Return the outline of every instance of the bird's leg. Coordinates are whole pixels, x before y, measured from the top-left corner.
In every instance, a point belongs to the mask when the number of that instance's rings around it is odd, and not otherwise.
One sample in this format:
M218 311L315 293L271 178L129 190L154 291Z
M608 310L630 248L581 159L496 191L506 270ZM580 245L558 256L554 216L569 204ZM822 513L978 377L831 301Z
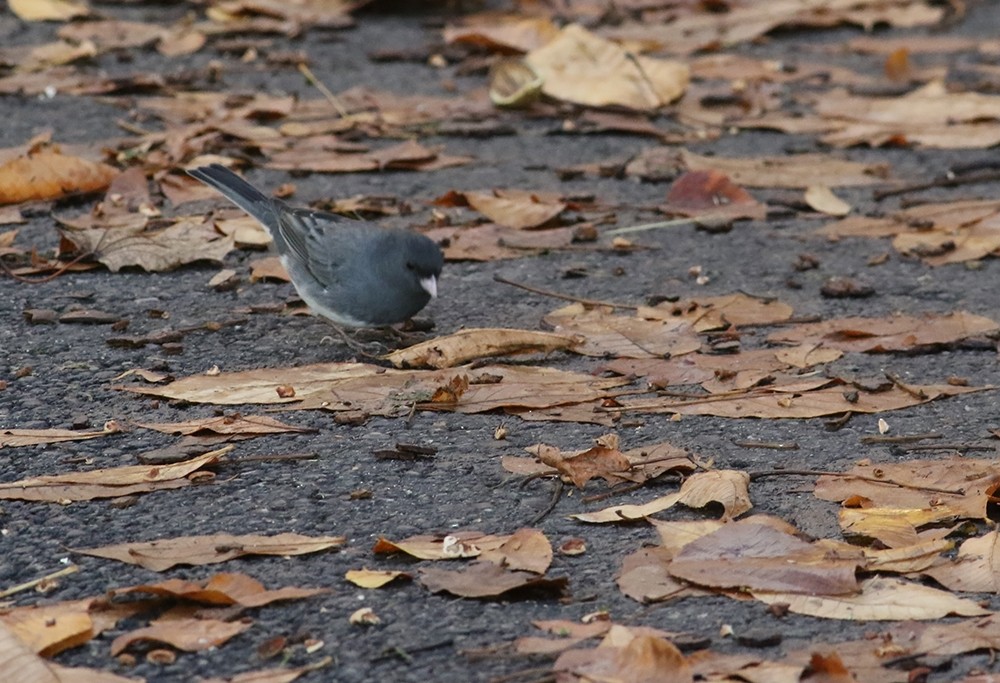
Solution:
M331 321L324 318L329 325L335 330L345 344L353 351L359 355L370 359L378 358L379 354L369 352L363 344L353 338L339 326ZM335 341L333 337L326 335L320 340L320 344Z

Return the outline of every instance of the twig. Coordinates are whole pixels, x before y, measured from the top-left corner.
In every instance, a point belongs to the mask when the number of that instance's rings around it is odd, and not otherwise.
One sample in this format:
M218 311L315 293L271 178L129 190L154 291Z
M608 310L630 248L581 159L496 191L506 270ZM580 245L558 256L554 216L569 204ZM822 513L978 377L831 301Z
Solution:
M0 598L5 598L20 592L34 588L42 583L73 574L79 570L78 565L70 565L61 569L36 579L20 584L11 587L0 592Z
M787 470L773 470L750 472L748 474L751 481L773 476L827 476L858 479L858 480L915 490L952 495L965 495L965 489L955 490L909 484L888 479L872 477L846 472L839 472L816 470L807 470L789 469Z
M952 450L965 451L973 450L980 451L993 451L997 448L991 445L970 443L940 443L938 444L926 444L909 446L905 449L909 451Z
M643 482L630 484L626 486L622 486L603 493L589 496L581 498L583 502L587 504L602 501L617 495L630 493L644 487L649 480Z
M758 448L780 450L799 450L799 445L794 442L789 443L779 442L749 441L751 440L733 440L734 445L745 448Z
M891 381L894 385L905 393L918 400L924 401L928 398L926 393L921 390L914 389L903 382L899 376L892 372L886 371L884 373L885 377Z
M561 478L556 478L552 496L549 504L540 512L528 522L528 526L532 526L538 523L554 510L561 498L564 488L564 484Z
M605 301L581 298L549 290L534 287L513 281L498 275L494 275L494 280L498 282L516 287L532 293L554 298L582 304L590 306L605 306L615 308L631 310L638 310L640 306L623 304Z
M402 659L407 662L412 662L412 658L411 653L419 653L449 646L454 644L454 639L450 638L424 645L406 648L398 646L385 648L382 653L370 659L374 662L395 657Z
M728 218L732 217L732 213L720 213L714 214L710 213L693 217L689 217L625 227L603 232L602 235L614 236L671 227L675 227L723 218Z
M860 442L863 444L880 444L885 443L889 444L908 443L929 439L941 439L943 435L939 433L923 433L925 434L903 435L890 436L882 435L871 435L861 437Z
M298 69L311 85L317 88L331 104L342 118L346 118L350 115L335 94L331 91L316 77L308 66L303 62L298 63Z
M293 454L265 455L247 456L236 459L229 459L223 462L224 465L249 463L252 462L279 462L288 461L311 460L316 459L320 456L316 453L291 453Z
M956 187L969 184L992 182L1000 179L1000 172L991 171L989 172L971 174L964 176L947 175L925 182L877 191L873 193L874 199L878 201L890 197L929 189L949 187Z
M34 279L24 277L15 273L0 259L0 265L7 275L22 283L31 284L41 284L51 281L60 276L70 268L84 259L96 253L92 251L90 252L82 253L70 261L66 263L49 275L40 278Z

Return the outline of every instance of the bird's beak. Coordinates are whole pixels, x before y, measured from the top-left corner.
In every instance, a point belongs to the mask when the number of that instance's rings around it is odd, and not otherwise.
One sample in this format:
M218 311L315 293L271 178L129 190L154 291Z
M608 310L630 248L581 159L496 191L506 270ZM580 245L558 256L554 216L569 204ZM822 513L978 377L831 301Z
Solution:
M437 298L437 281L435 276L433 275L420 279L419 282L422 288L430 294L431 298Z

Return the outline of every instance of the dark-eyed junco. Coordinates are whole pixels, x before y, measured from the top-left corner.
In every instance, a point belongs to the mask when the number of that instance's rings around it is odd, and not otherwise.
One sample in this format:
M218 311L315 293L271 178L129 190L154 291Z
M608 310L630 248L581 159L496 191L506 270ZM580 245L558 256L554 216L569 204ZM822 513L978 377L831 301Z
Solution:
M280 258L298 293L312 310L338 325L350 327L378 327L405 321L422 309L437 293L437 281L443 267L443 255L437 244L425 236L397 228L384 228L367 222L349 220L333 214L290 207L281 200L268 197L223 165L214 164L187 171L190 175L214 188L265 226L272 238Z

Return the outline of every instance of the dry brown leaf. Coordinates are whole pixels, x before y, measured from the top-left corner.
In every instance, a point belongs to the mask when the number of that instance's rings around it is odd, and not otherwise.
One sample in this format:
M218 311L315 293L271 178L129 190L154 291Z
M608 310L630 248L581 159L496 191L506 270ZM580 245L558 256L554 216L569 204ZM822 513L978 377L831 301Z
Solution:
M672 357L690 353L699 349L702 341L689 321L681 319L671 319L658 315L649 320L640 315L629 317L613 314L611 307L593 307L575 302L552 312L543 317L543 322L558 334L583 340L571 349L574 353L602 357L649 358Z
M855 573L864 560L858 550L853 557L838 557L822 547L801 540L794 535L752 518L728 524L683 546L670 562L668 569L671 575L702 586L809 595L849 595L859 591Z
M214 464L227 453L232 450L234 446L228 446L181 462L158 466L136 465L35 477L14 482L0 484L0 499L8 499L50 502L63 502L125 496L157 490L179 488L190 484L189 475L204 467Z
M491 191L452 191L434 201L436 206L469 206L501 226L522 230L542 227L551 222L570 205L556 193L552 193L514 189L495 189Z
M968 200L918 205L877 217L854 216L824 226L818 233L834 238L853 236L876 237L893 237L893 245L900 253L917 255L927 264L935 266L978 259L1000 252L1000 201L992 200Z
M848 203L836 196L827 185L810 185L806 190L804 194L804 200L809 207L821 213L833 216L844 216L850 213L852 207Z
M0 448L9 447L16 447L93 439L111 434L120 433L120 428L113 420L105 424L105 429L98 431L86 431L59 429L8 429L0 430Z
M363 570L349 570L345 575L345 579L351 583L362 588L380 588L398 579L412 579L412 574L402 571L361 569Z
M526 232L489 223L484 225L441 226L427 230L423 234L442 245L445 258L449 261L487 261L519 258L545 251L570 247L574 240L574 228L566 227Z
M1000 542L997 530L993 530L980 537L967 539L962 544L956 557L939 563L931 568L923 570L923 574L929 576L946 588L953 591L984 593L1000 593Z
M988 335L1000 329L1000 325L991 319L962 311L954 311L946 314L896 315L889 318L873 318L855 317L830 320L787 327L768 335L768 342L799 344L820 344L845 351L874 353L904 351L933 350L937 346L956 343L972 337Z
M229 677L201 679L199 683L292 683L304 674L324 668L333 662L332 657L326 657L317 662L300 667L292 668L280 667L246 672Z
M694 586L671 575L668 570L669 563L673 558L673 552L663 546L640 549L624 557L621 569L616 579L619 589L627 596L642 603L661 602L687 597L710 595L710 591Z
M112 657L116 656L135 643L145 641L166 644L183 651L196 652L219 646L250 628L253 623L244 621L229 622L213 619L189 618L168 618L164 617L148 626L131 631L115 638L110 647Z
M91 11L87 3L83 0L9 0L8 5L10 10L20 19L24 21L66 21L91 15Z
M926 508L902 508L888 507L842 508L839 514L839 522L845 536L871 538L876 539L889 548L904 548L919 543L918 527L948 523L962 516L962 509L944 504L940 504Z
M187 400L193 402L229 405L249 403L260 404L299 402L297 408L387 416L408 414L415 403L417 409L477 413L498 409L513 410L536 410L553 406L569 406L603 398L608 390L626 383L623 379L596 378L586 374L561 371L552 368L490 365L473 370L467 367L431 371L386 369L380 366L357 363L330 363L288 368L277 368L187 377L163 386L142 385L125 387L129 391ZM294 397L278 390L294 387ZM457 382L465 387L456 394L452 387Z
M818 478L813 492L815 496L824 500L842 502L852 498L867 499L870 508L922 509L931 510L940 506L959 511L964 517L977 520L986 518L989 495L1000 479L1000 461L959 457L937 460L908 460L904 463L862 463L840 476L823 476ZM866 478L860 480L851 474Z
M829 596L753 591L753 597L768 604L785 603L793 613L832 619L864 621L885 620L899 621L940 619L949 615L968 616L983 616L991 613L973 601L957 597L948 592L894 578L875 577L861 582L861 591L859 595Z
M498 15L472 19L462 25L447 25L443 32L443 40L449 44L466 44L504 53L515 52L527 52L547 44L559 33L559 29L549 17L526 17L518 15Z
M112 604L102 598L86 598L44 605L15 607L0 614L0 625L10 629L18 639L34 652L46 657L51 657L67 649L73 648L89 641L108 629L112 628L121 620L138 614L147 610L149 606L138 602L127 604Z
M602 368L627 377L642 377L651 387L660 389L681 385L697 385L713 394L727 394L751 389L764 383L782 383L796 380L792 372L835 361L844 353L835 349L826 349L816 344L806 344L786 349L755 349L733 354L689 354L667 360L623 358L606 363Z
M721 219L732 220L743 218L761 220L766 217L767 208L744 189L732 181L727 175L714 170L686 172L672 183L667 195L667 203L660 207L661 211L673 215L689 216L715 220Z
M949 551L954 547L954 543L946 539L939 539L934 538L927 540L922 540L912 545L895 548L877 549L863 548L866 561L865 569L872 572L876 571L900 573L911 573L924 571L939 561L941 554Z
M251 555L299 555L322 551L341 546L345 541L344 537L327 536L313 537L290 533L284 533L271 536L218 534L214 535L179 537L147 542L127 543L94 548L76 549L72 551L82 554L116 560L141 566L154 571L162 571L178 565L198 565L211 564Z
M266 589L262 583L246 575L237 573L218 573L203 581L193 582L177 579L171 579L155 584L146 584L113 590L109 592L111 596L136 594L143 595L152 595L163 598L189 601L214 606L228 606L237 605L249 608L258 607L282 600L300 599L326 593L329 589L315 589L292 587L290 586L272 590Z
M484 549L480 556L480 560L491 562L511 570L522 570L541 575L547 571L553 559L553 552L551 544L546 536L538 529L522 528L515 532L502 544L495 548Z
M738 293L736 294L713 297L701 297L697 299L685 299L675 302L665 302L653 307L639 307L638 316L652 320L684 320L690 323L698 333L751 324L760 325L771 325L787 321L792 315L794 311L790 305L775 299L765 299Z
M993 613L985 617L940 623L923 623L911 621L895 625L890 631L892 641L906 643L913 652L925 653L930 656L946 657L979 650L996 650L1000 644L1000 615ZM985 679L977 683L997 683ZM973 679L965 679L965 683L972 683Z
M476 558L486 549L496 549L512 537L508 535L504 536L489 535L474 531L457 531L447 535L418 535L396 542L380 537L373 548L373 552L379 554L402 552L421 560L443 560Z
M811 186L820 185L830 187L863 186L888 182L889 168L887 164L857 162L838 158L824 154L794 154L771 157L767 156L739 157L702 156L686 150L680 150L679 161L688 171L706 171L713 170L727 175L737 184L750 187L805 189ZM665 154L666 148L652 148L643 155ZM632 162L637 162L641 156Z
M571 349L579 341L570 336L526 330L495 328L473 328L461 330L445 337L440 337L392 352L383 357L398 368L448 368L482 358L528 353L549 353L559 350Z
M429 171L468 164L474 160L470 157L444 155L437 149L427 148L413 140L370 152L341 152L331 148L325 139L309 138L295 138L288 149L271 154L267 167L292 171L308 171L333 173L396 170Z
M9 161L0 165L0 205L33 200L51 200L77 193L88 193L104 190L118 174L117 170L104 164L91 162L79 157L62 154L58 147L54 146L35 151L30 151L25 155Z
M137 422L137 426L169 434L180 435L251 435L255 436L284 433L315 433L317 429L298 427L286 424L267 416L245 416L236 414L227 416L189 420L176 423L153 423Z
M235 247L234 237L220 234L210 223L200 218L181 218L164 228L148 229L141 215L137 215L137 221L125 226L112 225L81 229L66 228L61 233L81 251L94 254L100 262L114 273L124 267L138 267L149 272L168 271L182 265L205 260L219 262ZM62 224L67 225L67 220L61 219Z
M960 387L946 384L934 385L908 385L906 390L894 385L890 390L872 392L856 390L822 378L811 378L806 380L792 381L776 386L755 388L733 396L705 397L674 401L641 399L621 399L616 409L624 413L670 413L682 415L709 415L734 418L799 419L847 413L880 413L915 406L940 398L984 390L990 387Z
M728 5L724 13L705 8L699 11L683 13L670 22L625 23L607 33L616 40L640 45L649 50L680 54L688 54L702 50L715 50L753 40L781 26L800 28L807 26L828 27L840 24L853 24L870 30L875 23L907 27L936 25L946 15L943 8L906 2L888 4L883 0L770 0L764 4L753 2Z
M18 683L61 683L59 678L48 663L23 644L5 625L0 624L0 670L11 672L16 672Z
M823 142L838 147L866 144L877 146L902 140L912 145L934 148L986 148L1000 143L1000 96L971 92L950 92L942 80L937 80L899 97L870 98L852 95L841 88L824 94L815 105L818 114L836 124L837 130L822 137Z
M577 680L592 681L604 681L678 683L691 683L695 680L691 667L682 653L669 641L656 636L639 634L626 637L628 642L614 645L603 643L599 647L591 649L575 649L564 652L553 665L553 670L571 675Z
M541 90L549 97L582 105L601 107L615 105L641 110L655 110L672 102L683 94L689 82L689 68L681 62L657 59L629 53L619 45L589 32L580 25L570 24L562 29L556 37L545 45L528 53L524 59L544 80Z
M522 589L561 594L569 583L567 577L547 578L528 571L512 571L492 562L478 561L463 570L453 571L432 567L420 570L420 583L433 593L444 592L464 598L495 598Z
M736 516L752 508L748 494L749 477L745 472L732 470L712 470L707 472L699 472L685 479L679 491L640 505L627 504L614 506L595 512L572 515L572 518L591 523L603 523L629 521L644 518L667 509L678 503L694 508L700 508L712 503L722 504L724 519Z
M581 452L564 454L557 448L545 445L540 445L526 450L535 454L541 462L557 471L579 488L583 488L590 479L600 476L612 483L621 481L631 469L631 462L617 448L598 445Z

